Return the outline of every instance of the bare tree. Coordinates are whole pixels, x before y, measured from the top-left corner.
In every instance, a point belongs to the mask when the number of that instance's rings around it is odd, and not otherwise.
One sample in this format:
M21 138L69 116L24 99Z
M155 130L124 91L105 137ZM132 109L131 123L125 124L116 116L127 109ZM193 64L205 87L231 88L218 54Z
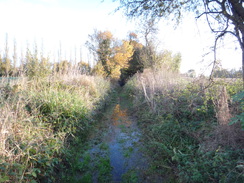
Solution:
M214 56L214 66L216 61L216 50L218 42L223 37L227 34L234 36L238 41L240 45L242 52L242 67L243 87L244 85L244 6L244 0L190 0L192 1L186 0L120 0L120 7L117 9L123 9L128 17L134 17L143 16L147 18L153 19L162 18L170 18L174 17L175 22L179 22L183 14L190 11L195 13L197 18L205 16L209 26L211 30L215 35L214 48L215 53Z
M14 48L13 53L13 76L15 76L17 71L16 65L17 63L17 46L15 38L14 40L14 46L13 50Z
M9 57L9 53L8 40L8 34L6 34L5 45L5 51L4 62L3 66L4 64L4 69L5 75L6 77L10 77L9 76L11 69L11 61Z

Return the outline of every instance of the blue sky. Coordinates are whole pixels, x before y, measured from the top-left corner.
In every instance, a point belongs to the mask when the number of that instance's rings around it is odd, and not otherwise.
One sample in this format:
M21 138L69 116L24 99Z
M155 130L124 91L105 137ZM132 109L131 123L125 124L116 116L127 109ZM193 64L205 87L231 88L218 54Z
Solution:
M105 0L102 4L100 0L0 0L0 20L1 24L0 35L0 53L3 49L4 41L6 33L8 33L9 41L11 47L11 39L16 39L19 50L24 49L27 41L30 45L35 41L40 44L43 40L45 51L50 54L55 55L61 41L64 56L68 57L73 54L74 47L78 47L82 46L83 59L89 59L88 53L84 45L88 38L88 34L92 34L94 29L103 30L110 30L117 38L121 39L126 38L128 32L137 30L140 25L140 21L136 27L133 22L128 22L121 12L113 13L119 2L114 3L110 0ZM201 68L205 68L211 61L213 57L209 55L203 58L202 56L209 51L209 47L213 45L214 39L213 35L209 33L208 27L200 21L196 22L193 16L188 16L179 27L175 30L170 22L161 21L158 26L159 32L156 41L160 48L172 50L175 53L180 51L183 57L181 71L186 72L190 69L194 69L202 73ZM219 59L221 59L223 67L228 68L241 68L241 54L239 49L233 49L239 46L231 44L232 40L228 39L225 48L219 51ZM203 64L198 63L204 60Z

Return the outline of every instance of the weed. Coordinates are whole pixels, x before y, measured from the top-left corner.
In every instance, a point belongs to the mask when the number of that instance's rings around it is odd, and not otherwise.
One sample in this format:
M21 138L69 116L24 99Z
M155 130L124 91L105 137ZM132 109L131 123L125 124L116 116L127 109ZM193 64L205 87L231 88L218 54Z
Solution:
M104 143L101 143L100 145L100 149L103 150L108 150L109 146L108 148L108 144Z
M110 159L107 157L103 158L102 157L99 161L98 166L97 164L99 173L98 177L98 181L101 182L109 182L111 178L111 172L112 168L110 164Z
M122 178L124 183L137 183L139 180L139 178L136 171L134 170L130 170L128 171L124 174Z
M123 151L124 158L125 157L130 157L131 153L133 153L134 149L133 147L129 147L127 148Z
M110 87L109 82L102 79L89 76L72 77L64 78L33 78L32 80L20 79L13 82L1 83L0 94L0 99L1 103L0 110L0 155L1 159L0 164L0 178L1 182L51 182L60 181L60 177L65 176L65 174L61 174L58 178L57 173L65 167L71 167L71 172L83 170L87 165L80 162L72 165L73 161L69 161L73 158L79 159L75 152L66 148L72 143L82 143L87 136L89 130L93 124L92 115L102 107L98 104L103 102ZM67 176L66 180L71 179L75 179ZM87 156L86 161L90 160Z
M231 103L230 99L227 95L234 95L241 90L242 85L238 80L229 84L224 81L217 81L210 87L204 87L208 84L204 79L189 81L188 82L175 78L171 80L167 80L167 76L161 77L161 73L147 71L147 72L134 76L126 85L124 91L131 93L128 95L133 96L133 108L135 115L138 119L139 125L143 133L142 137L146 147L146 151L152 159L150 177L158 173L170 180L167 175L174 173L173 177L179 182L243 182L243 171L238 169L238 162L243 162L243 151L240 145L233 145L243 143L243 135L238 126L231 128L225 125L218 124L220 118L216 115L223 105L230 107L227 111L234 111L230 108L235 105ZM224 100L220 99L218 89L223 87L227 87L224 95ZM238 113L235 119L239 121L240 117ZM220 104L220 100L226 103ZM223 143L224 141L231 143Z

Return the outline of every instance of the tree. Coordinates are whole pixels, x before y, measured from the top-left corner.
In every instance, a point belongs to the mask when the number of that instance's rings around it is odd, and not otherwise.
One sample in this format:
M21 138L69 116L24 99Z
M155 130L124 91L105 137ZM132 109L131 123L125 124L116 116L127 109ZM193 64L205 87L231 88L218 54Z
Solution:
M3 60L1 54L0 55L0 77L4 76L3 64Z
M121 73L121 69L124 69L129 67L129 60L131 60L134 50L133 44L132 46L130 43L130 41L127 41L123 40L121 45L115 47L114 50L114 56L110 59L108 64L111 69L111 78L117 79L120 77Z
M195 78L196 77L196 73L194 69L190 69L189 71L188 69L187 75L188 77Z
M36 43L35 42L33 51L30 50L28 46L27 47L25 58L24 69L25 73L29 78L38 77L44 77L48 76L51 72L51 66L48 56L46 59L43 55L43 52L39 58L39 53L38 48Z
M23 50L22 48L21 50L20 62L19 73L18 73L21 77L24 73L24 59L25 61Z
M214 69L213 75L214 77L219 78L241 78L242 72L241 70L234 70L236 69L228 70L223 68L219 68L215 70Z
M143 45L134 41L135 42L131 42L131 43L133 46L134 51L132 56L128 63L129 66L126 68L122 68L120 71L121 73L119 82L122 87L125 83L126 83L128 79L134 75L135 73L139 72L143 72L144 68L144 65L141 58L143 50Z
M89 64L85 62L81 61L78 63L78 70L80 74L89 74L91 70L91 68Z
M127 16L130 17L144 16L151 19L163 18L170 18L174 17L174 20L178 23L184 12L191 11L195 13L197 18L205 16L209 26L212 32L216 35L214 45L214 64L213 68L215 67L217 42L227 34L233 35L238 41L240 45L242 52L242 70L244 71L244 14L243 0L200 0L202 1L194 0L136 0L120 0L120 7L117 9L124 9ZM244 72L243 72L242 76L243 80L243 87L244 85Z
M152 67L157 67L157 65L155 64L158 60L157 53L156 54L157 47L155 43L155 35L157 34L158 28L156 27L156 23L154 19L151 19L144 21L140 27L141 27L140 33L141 33L144 39L145 43L145 45L142 50L141 55L141 59L145 68Z
M177 73L179 72L181 61L181 55L180 53L174 54L170 51L168 50L164 50L163 52L159 54L158 59L157 58L158 62L156 64L159 66L157 67L162 67L166 68L166 69L174 72Z
M121 73L121 69L129 67L128 63L132 56L134 51L133 49L133 45L130 44L130 41L122 40L123 41L118 41L115 39L110 31L103 31L105 32L95 30L94 34L93 35L89 35L89 41L85 42L88 47L88 48L93 54L96 61L96 64L93 70L93 74L95 71L95 73L108 77L115 79L119 78Z
M38 61L39 63L38 56L38 52L37 45L35 42L33 54L31 51L27 45L27 47L25 59L25 72L27 76L31 78L34 77L38 76L38 72L39 66Z
M4 75L7 77L9 77L11 70L11 61L9 57L9 53L8 40L8 36L6 33L5 48L5 57L3 58L2 67L4 71Z
M71 67L71 63L66 60L63 60L59 62L55 67L56 67L56 71L60 74L63 75L68 74L68 72Z
M14 40L14 44L13 57L13 76L16 76L17 72L16 63L17 65L17 49L16 40Z
M111 71L108 64L109 60L109 59L112 55L112 49L113 45L112 45L114 40L113 37L112 33L109 31L103 31L105 32L95 30L94 31L93 35L89 35L89 41L86 42L86 44L91 53L92 52L97 63L98 64L100 64L103 68L106 77L110 76L111 72Z

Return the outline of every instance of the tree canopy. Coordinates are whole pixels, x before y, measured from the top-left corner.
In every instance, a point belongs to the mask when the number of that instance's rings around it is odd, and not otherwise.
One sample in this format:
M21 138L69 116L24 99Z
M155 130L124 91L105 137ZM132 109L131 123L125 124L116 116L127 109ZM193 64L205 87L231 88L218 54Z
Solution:
M178 23L184 13L189 11L194 12L197 18L205 17L210 28L212 32L216 34L214 45L215 56L214 61L214 65L215 67L216 55L216 50L217 44L219 39L223 37L227 34L233 35L238 41L242 50L242 70L244 70L244 6L244 0L190 0L192 1L186 0L120 0L120 7L117 9L123 9L128 17L134 17L143 16L150 19L167 18L173 18ZM244 71L243 73L243 81L244 79Z
M115 39L110 31L99 31L95 30L93 34L89 36L89 40L86 44L91 52L92 52L96 61L96 65L94 69L94 72L103 76L112 78L117 79L120 77L121 71L119 71L123 68L127 68L129 66L128 63L132 56L134 51L134 47L130 43L130 41L124 40L120 42Z

